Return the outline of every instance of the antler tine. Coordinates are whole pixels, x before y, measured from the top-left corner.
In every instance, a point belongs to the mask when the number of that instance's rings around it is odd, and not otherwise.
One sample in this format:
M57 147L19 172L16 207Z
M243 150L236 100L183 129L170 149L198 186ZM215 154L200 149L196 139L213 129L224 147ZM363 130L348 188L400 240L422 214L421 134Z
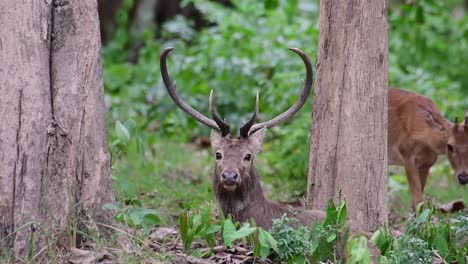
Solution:
M265 122L253 125L248 134L252 134L263 127L270 128L275 126L285 121L290 118L304 105L311 90L313 82L313 72L311 64L309 59L304 52L297 48L288 48L292 51L300 56L304 63L306 70L306 80L303 85L302 92L298 100L287 110L281 114L270 120Z
M468 133L468 113L465 114L464 125L464 132L467 133Z
M222 136L224 137L230 134L230 127L227 123L222 120L216 112L213 106L213 96L214 92L215 91L211 90L209 100L209 110L214 120L220 129Z
M259 93L257 90L256 97L256 102L255 111L251 118L240 127L240 137L243 138L248 138L250 130L255 121L259 111Z
M162 78L166 88L170 96L177 106L189 115L196 119L200 123L209 127L218 131L222 130L218 126L216 122L208 118L193 108L189 105L182 99L179 96L176 92L176 85L171 83L171 80L167 70L166 60L167 56L175 48L170 47L164 49L160 56L160 65Z
M459 124L458 121L458 117L455 117L454 120L454 126L452 128L452 133L455 134L458 132L458 128Z

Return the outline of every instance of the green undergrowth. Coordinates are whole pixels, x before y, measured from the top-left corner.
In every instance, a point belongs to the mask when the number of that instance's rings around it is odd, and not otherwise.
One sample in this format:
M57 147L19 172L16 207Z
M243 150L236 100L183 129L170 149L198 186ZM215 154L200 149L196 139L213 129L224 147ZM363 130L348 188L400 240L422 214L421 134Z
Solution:
M182 243L181 247L186 255L192 255L198 258L208 258L216 255L215 247L224 246L226 250L242 247L252 251L253 256L260 260L268 258L275 263L316 263L328 261L335 263L371 263L371 258L382 264L391 263L407 263L430 264L435 262L442 263L457 263L464 264L468 262L468 241L466 237L468 230L468 219L465 214L461 213L448 217L436 213L435 208L424 205L419 206L416 211L405 223L405 228L395 234L390 227L382 227L371 235L356 233L350 233L346 223L347 217L347 209L345 201L337 204L330 202L326 209L326 218L306 226L301 225L292 215L274 219L272 229L266 230L256 226L254 221L243 223L233 222L230 216L225 217L213 203L205 203L195 208L188 208L181 211L178 218L178 236L156 242L169 245L173 248L178 241ZM125 223L135 230L130 237L136 244L144 246L150 233L146 227ZM158 253L167 260L171 259L173 252L167 249ZM137 221L144 221L145 216L138 215L132 216L130 212L128 218L143 218ZM128 204L132 208L140 208L141 204ZM120 222L124 222L119 216L117 209L116 220ZM159 222L153 222L151 227L159 226Z

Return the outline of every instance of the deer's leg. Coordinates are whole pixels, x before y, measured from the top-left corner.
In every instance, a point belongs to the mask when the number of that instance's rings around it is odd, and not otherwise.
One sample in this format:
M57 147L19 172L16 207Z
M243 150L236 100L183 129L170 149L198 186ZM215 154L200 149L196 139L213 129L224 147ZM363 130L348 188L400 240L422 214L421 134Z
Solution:
M404 160L404 164L411 193L413 209L414 207L415 209L417 204L423 201L421 182L419 174L419 171L414 162L411 158L405 158Z
M426 182L429 172L430 168L434 165L437 160L437 154L429 152L426 149L425 152L421 154L421 159L416 159L416 163L418 164L418 169L421 186L421 190L424 191L425 186Z
M422 166L418 168L419 174L420 182L422 193L424 190L426 182L429 172L431 166Z

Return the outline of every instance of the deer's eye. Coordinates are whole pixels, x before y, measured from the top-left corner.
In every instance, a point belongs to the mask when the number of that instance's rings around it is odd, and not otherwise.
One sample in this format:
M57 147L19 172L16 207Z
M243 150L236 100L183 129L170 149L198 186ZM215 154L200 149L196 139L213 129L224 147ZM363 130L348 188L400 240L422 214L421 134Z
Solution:
M221 153L217 152L216 151L215 157L216 155L216 160L220 160L222 157Z
M244 158L245 161L250 161L251 159L251 154L246 154Z
M451 144L447 144L447 150L450 152L454 152L454 148Z

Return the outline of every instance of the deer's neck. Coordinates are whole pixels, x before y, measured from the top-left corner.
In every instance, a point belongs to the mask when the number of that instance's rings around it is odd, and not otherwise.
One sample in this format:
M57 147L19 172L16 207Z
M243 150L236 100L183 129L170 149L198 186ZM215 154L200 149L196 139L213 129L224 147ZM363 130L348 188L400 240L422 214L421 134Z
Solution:
M223 188L221 183L215 180L214 189L215 194L218 202L225 215L230 214L234 216L239 215L253 207L262 207L267 201L264 195L261 187L260 180L257 170L252 166L249 177L245 177L243 180L242 185L233 191L228 191Z

